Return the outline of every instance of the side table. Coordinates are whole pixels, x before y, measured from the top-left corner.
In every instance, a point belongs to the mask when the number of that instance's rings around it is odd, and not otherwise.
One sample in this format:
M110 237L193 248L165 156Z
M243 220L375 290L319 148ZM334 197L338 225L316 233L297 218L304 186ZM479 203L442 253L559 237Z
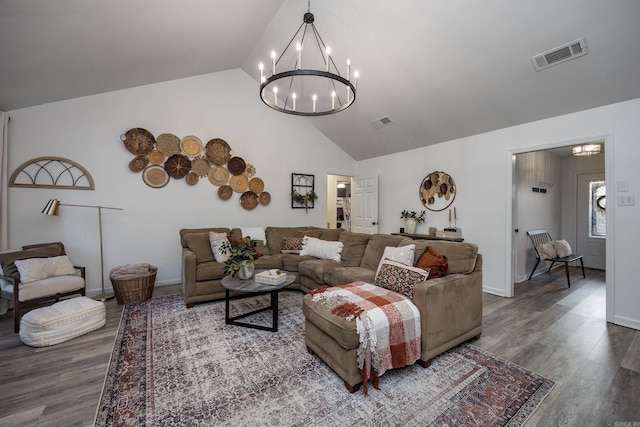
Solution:
M278 293L286 286L295 281L295 274L288 272L283 272L287 276L283 282L276 285L255 282L254 278L243 280L236 277L226 276L220 281L225 290L225 323L227 324L275 332L278 330ZM230 317L230 303L231 299L242 299L268 293L270 294L270 305L266 307L232 317ZM242 322L237 320L268 310L272 310L272 327ZM230 291L237 291L246 292L244 294L231 297Z

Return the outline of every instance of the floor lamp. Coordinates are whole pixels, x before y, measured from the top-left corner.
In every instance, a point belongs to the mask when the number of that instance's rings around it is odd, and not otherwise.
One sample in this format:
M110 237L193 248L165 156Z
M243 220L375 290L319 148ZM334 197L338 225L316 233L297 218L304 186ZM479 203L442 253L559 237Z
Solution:
M110 207L89 205L67 204L63 204L57 199L50 199L41 213L52 216L58 216L59 206L87 207L88 208L97 208L98 211L99 223L100 251L101 275L101 294L94 297L93 298L100 301L105 301L115 297L114 293L105 294L104 277L103 246L102 229L102 215L101 213L102 209L121 210L124 209Z

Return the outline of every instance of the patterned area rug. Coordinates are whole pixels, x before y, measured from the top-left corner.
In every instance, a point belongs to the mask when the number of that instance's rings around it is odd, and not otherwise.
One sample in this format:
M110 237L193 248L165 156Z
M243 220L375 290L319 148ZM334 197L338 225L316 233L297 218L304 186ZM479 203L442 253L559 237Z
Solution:
M318 426L361 425L443 426L447 425L522 426L554 386L553 382L468 344L459 346L433 360L431 367L425 369L417 365L386 372L380 379L380 391L370 387L366 397L360 392L348 393L339 377L316 356L308 355L304 342L304 323L301 292L287 291L280 293L279 331L275 333L224 324L224 301L201 304L187 310L181 296L158 298L144 303L125 306L96 416L95 426L195 426L228 425ZM232 301L232 316L268 305L268 296ZM265 312L244 320L265 325L270 325L271 313Z

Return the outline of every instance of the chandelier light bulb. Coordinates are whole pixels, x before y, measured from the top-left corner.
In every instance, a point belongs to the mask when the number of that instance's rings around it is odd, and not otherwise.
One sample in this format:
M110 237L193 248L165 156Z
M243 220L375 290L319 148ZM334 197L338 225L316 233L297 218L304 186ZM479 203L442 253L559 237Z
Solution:
M336 92L334 91L331 92L332 102L332 109L335 109L335 106Z
M297 96L295 92L292 93L293 107L293 111L297 110L296 109L296 102Z
M316 108L317 96L316 94L313 94L312 98L313 104L313 110L314 114L316 112Z
M264 82L264 72L263 74L264 69L264 65L261 61L259 64L260 76L261 83L262 82Z
M350 69L351 63L350 59L347 59L347 69L346 76L347 80L350 80Z
M274 105L277 106L277 98L278 88L276 87L273 88L274 98Z
M276 53L274 49L271 53L272 63L272 72L274 76L276 73Z
M298 53L298 69L300 69L302 68L301 64L302 52L302 46L300 42L297 42L296 46L296 50Z
M326 48L326 70L328 73L329 69L330 59L331 49L328 45Z

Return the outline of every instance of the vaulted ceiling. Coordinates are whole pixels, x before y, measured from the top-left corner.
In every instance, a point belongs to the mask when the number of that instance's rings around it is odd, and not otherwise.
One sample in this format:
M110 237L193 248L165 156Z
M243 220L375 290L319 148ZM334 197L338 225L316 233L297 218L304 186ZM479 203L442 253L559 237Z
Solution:
M356 160L380 156L528 122L640 97L640 0L498 0L488 1L466 0L447 1L433 0L314 0L310 5L323 40L332 46L335 62L345 63L347 56L360 72L356 102L344 112L328 116L296 119L309 121ZM0 0L0 110L9 110L228 69L241 68L256 80L256 98L258 93L258 62L267 60L272 49L283 49L300 24L309 3L304 0ZM530 57L583 37L589 54L536 72ZM377 130L371 123L386 116L392 123Z

